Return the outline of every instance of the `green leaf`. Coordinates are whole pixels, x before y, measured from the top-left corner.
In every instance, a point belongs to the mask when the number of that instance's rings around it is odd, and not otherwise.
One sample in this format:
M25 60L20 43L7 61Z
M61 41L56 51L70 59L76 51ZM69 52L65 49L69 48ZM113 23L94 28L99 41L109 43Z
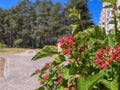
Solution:
M23 41L23 39L18 39L14 41L14 45L18 45L22 43Z
M103 40L106 38L106 33L104 29L98 26L95 26L93 30L91 31L89 31L90 37L93 38Z
M97 74L89 76L85 78L81 77L78 78L77 83L77 90L92 90L92 89L97 82L102 76L103 78L104 72L105 71L102 71Z
M118 6L118 10L120 10L120 6Z
M61 86L60 87L58 90L65 90L65 87Z
M64 55L59 55L52 63L52 65L56 66L60 64L65 61L66 61L66 59Z
M39 88L34 90L45 90L45 88L43 87L41 87Z
M57 54L58 54L58 51L56 46L48 45L50 46L45 46L44 48L40 50L41 51L37 53L32 59L32 60L36 60L42 58L50 56Z
M77 79L77 90L87 90L85 86L84 87L85 83L85 79L82 77L81 77Z
M73 35L76 30L77 30L78 26L79 25L71 25L72 29L72 33Z
M100 43L101 45L100 46L104 45L106 43L104 42L107 38L107 37L106 33L104 29L98 26L93 26L95 27L91 27L87 29L82 32L80 32L77 34L76 35L77 40L75 44L76 48L77 47L84 45L86 43L90 44L91 46L91 43L96 42L96 41Z
M116 0L101 0L102 2L106 2L114 4L118 1Z
M112 4L108 4L110 5L105 5L104 8L112 8Z
M87 32L78 32L80 33L76 34L77 41L76 41L75 45L80 46L84 44L84 43L88 41L89 36L88 36Z
M104 79L100 79L98 82L103 84L108 88L111 90L119 90L119 83L117 81L118 77L117 77L111 82Z
M62 71L64 79L66 79L66 80L70 78L70 75L69 70L70 72L69 68L65 67L64 67Z
M117 44L117 42L115 40L114 34L109 34L108 37L108 45L114 48Z
M88 90L92 90L93 87L102 76L103 78L104 72L105 71L102 71L97 74L90 76L89 76L85 79L86 85L87 88L88 86Z
M116 40L119 45L120 43L120 32L119 30L116 36Z
M112 20L108 23L110 24L114 24L114 20Z
M120 18L120 13L117 13L116 16L119 20Z

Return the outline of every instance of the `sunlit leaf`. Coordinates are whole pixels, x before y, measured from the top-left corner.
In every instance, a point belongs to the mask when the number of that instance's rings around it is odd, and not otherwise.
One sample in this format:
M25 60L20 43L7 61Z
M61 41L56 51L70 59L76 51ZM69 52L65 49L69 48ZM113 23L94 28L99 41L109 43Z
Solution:
M48 45L50 46L46 46L37 53L32 59L32 60L36 60L42 58L50 56L57 54L58 54L58 51L56 46Z
M78 26L79 25L71 25L72 29L72 33L73 35L76 30L77 30Z
M65 56L63 55L59 55L52 63L52 65L56 66L62 63L62 62L66 61Z
M102 2L106 2L114 4L118 1L116 0L101 0Z
M117 81L118 77L117 77L111 82L104 79L100 79L98 82L103 84L108 88L111 90L119 90L119 83Z

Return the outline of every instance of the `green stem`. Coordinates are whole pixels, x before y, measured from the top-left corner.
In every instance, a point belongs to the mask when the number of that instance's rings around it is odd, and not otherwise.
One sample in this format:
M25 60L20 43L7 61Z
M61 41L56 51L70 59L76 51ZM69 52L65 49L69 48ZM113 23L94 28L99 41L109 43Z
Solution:
M82 29L85 30L85 28L82 22L80 14L79 13L79 18Z
M83 24L81 19L80 18L80 23L82 27L83 30L85 30L85 28Z
M71 54L73 58L74 58L78 65L79 65L79 63L77 59L73 54L74 53Z
M112 68L112 81L114 78L114 74L113 65Z
M85 30L84 26L82 22L82 20L80 20L81 25L83 30Z

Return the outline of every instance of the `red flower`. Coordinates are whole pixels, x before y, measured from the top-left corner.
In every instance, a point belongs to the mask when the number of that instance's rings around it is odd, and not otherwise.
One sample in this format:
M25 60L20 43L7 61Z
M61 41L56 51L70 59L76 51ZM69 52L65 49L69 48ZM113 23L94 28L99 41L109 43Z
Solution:
M116 47L113 51L114 55L116 55L120 54L120 46Z
M64 55L67 54L67 50L63 50L63 53Z
M49 76L47 75L43 77L44 80L48 80L49 78Z
M100 64L104 62L104 61L99 58L96 58L95 61L95 63L99 65Z
M108 61L108 63L112 64L113 60L113 58L109 58Z
M69 83L68 88L71 88L73 85L73 83Z
M57 85L63 81L63 78L58 78L56 81L56 83Z
M111 49L111 47L110 46L106 46L105 49L106 54L108 55Z
M45 83L41 81L40 84L44 84Z
M98 58L99 57L101 57L105 54L103 54L103 50L99 49L101 50L98 50L96 54Z
M69 65L73 65L71 64L74 62L70 61L68 63Z
M64 75L60 73L59 75L58 73L58 78L64 77L62 76Z
M108 63L112 64L113 60L114 62L115 57L116 56L112 54L108 60Z
M40 70L39 69L35 70L34 74L35 73L36 74L38 74Z
M69 90L69 88L64 89L67 90Z
M63 81L63 74L59 73L61 74L58 74L56 82L57 85Z
M65 44L64 43L60 43L60 46L61 48L65 48Z
M78 63L80 60L80 58L77 58Z
M70 49L67 49L67 54L71 54L72 52L72 48L68 48Z
M50 67L49 63L46 63L45 66L46 69L49 69Z
M116 61L120 62L120 56L119 56L115 58L118 60Z
M101 69L108 69L109 67L110 66L106 63L104 63L100 66L98 67Z

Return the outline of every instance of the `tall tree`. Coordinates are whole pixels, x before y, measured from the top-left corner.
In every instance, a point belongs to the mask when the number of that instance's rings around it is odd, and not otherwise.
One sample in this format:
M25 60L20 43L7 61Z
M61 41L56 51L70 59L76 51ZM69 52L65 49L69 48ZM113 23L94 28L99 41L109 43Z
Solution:
M68 29L65 30L66 24L64 24L64 22L65 16L63 12L63 8L61 4L61 3L58 2L56 3L55 4L51 9L50 13L49 26L49 36L48 40L52 42L53 40L53 42L57 40L55 39L57 39L62 35L66 33L64 32Z
M51 8L53 5L51 0L39 0L41 1L38 0L37 3L38 7L37 16L37 22L36 20L37 24L38 27L37 28L38 30L36 32L38 37L36 38L38 38L37 42L39 39L39 43L38 44L42 46L48 43L47 40L47 38L49 34L49 28L48 30L49 26L49 22L50 12Z
M17 47L27 47L31 48L42 47L45 45L50 44L55 44L55 41L61 36L70 34L71 31L70 30L71 21L74 22L74 19L67 18L69 14L68 9L74 7L75 5L76 9L78 9L81 16L82 21L86 29L89 25L92 25L91 17L87 6L87 0L69 0L67 4L67 6L64 6L60 3L59 2L55 3L54 4L52 0L35 0L35 2L34 2L31 0L19 0L19 3L15 6L7 10L4 10L0 9L0 42L4 43L5 44L9 47L14 47L15 45L13 44L17 41L21 40L21 43L17 45L19 46ZM79 26L78 30L82 30L80 25L80 28ZM78 22L79 24L79 21Z

